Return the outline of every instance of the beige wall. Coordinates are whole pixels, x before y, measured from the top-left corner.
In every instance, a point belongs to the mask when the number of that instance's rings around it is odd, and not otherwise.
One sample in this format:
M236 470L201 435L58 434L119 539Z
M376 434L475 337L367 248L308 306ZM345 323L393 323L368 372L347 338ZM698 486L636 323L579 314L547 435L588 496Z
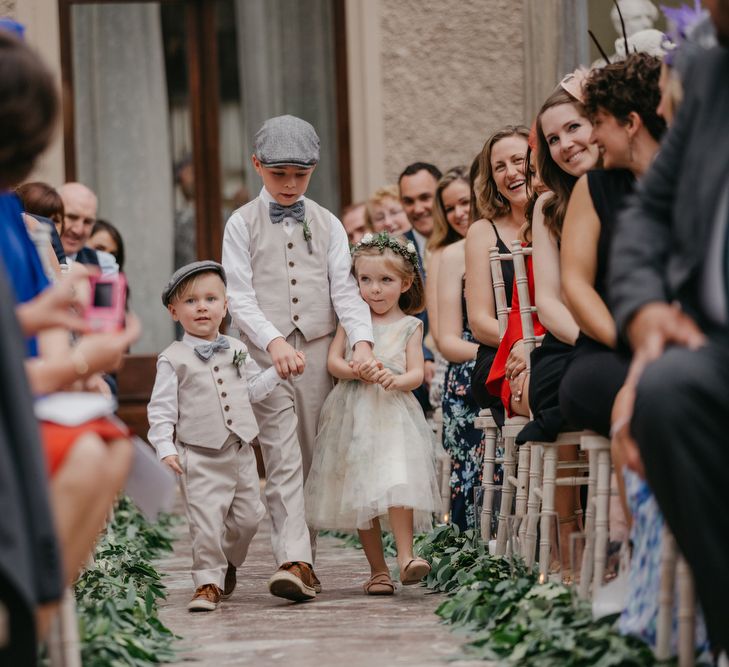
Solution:
M406 165L418 159L433 162L443 169L471 161L491 132L505 123L523 123L523 14L520 1L503 0L347 0L348 23L351 121L354 199L361 199L384 183L392 182ZM362 165L369 157L379 164Z

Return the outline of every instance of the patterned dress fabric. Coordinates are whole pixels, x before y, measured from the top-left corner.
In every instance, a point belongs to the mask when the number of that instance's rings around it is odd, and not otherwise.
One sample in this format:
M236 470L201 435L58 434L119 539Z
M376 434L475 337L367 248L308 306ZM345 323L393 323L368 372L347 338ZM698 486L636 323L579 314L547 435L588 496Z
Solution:
M484 450L484 432L474 427L474 421L480 411L471 393L471 375L476 360L470 360L462 363L450 363L445 378L442 401L443 423L443 447L450 456L452 461L450 485L451 489L451 521L463 529L473 528L477 525L474 507L474 488L481 484ZM463 297L462 310L462 339L471 342L476 342L469 328L465 301Z
M655 498L647 482L629 469L624 468L624 477L629 507L633 518L631 533L632 552L629 574L628 594L625 606L618 623L620 633L639 637L654 649L656 645L656 627L658 611L664 520ZM697 649L708 649L707 637L700 609L697 608L697 617L695 641ZM677 652L676 640L678 636L678 619L677 615L678 591L674 595L675 602L673 618L672 649L673 655Z
M305 488L307 522L311 528L348 531L371 528L373 518L385 519L390 507L405 507L414 509L414 529L416 533L430 530L434 513L440 511L441 502L436 477L436 452L431 430L416 399L411 392L388 391L379 385L353 380L340 381L327 397L321 412L313 460ZM406 343L422 322L415 317L406 316L393 323L374 325L374 356L392 371L400 375L406 371Z

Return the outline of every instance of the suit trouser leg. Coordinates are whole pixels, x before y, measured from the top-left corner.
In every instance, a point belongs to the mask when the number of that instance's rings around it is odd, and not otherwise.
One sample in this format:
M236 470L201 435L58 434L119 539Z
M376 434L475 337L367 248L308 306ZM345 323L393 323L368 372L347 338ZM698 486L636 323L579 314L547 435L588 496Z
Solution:
M208 449L183 445L179 448L181 466L184 472L181 483L192 542L192 578L196 588L205 584L214 584L222 589L228 561L222 545L226 519L236 494L237 475L230 470L237 470L238 444L234 443L219 450Z
M295 409L297 417L297 434L301 450L303 478L305 484L312 463L318 422L322 406L333 385L333 380L327 370L327 356L332 337L325 336L307 343L299 331L295 331L289 338L289 342L298 350L304 351L306 358L306 368L303 374L291 380L294 396ZM309 529L312 554L312 560L316 558L317 530Z
M684 348L669 349L662 357L646 369L638 388L632 427L633 433L639 444L648 480L667 522L692 570L711 640L715 646L729 648L729 625L726 614L726 605L729 598L729 478L729 344L713 342L695 352Z
M237 568L244 562L251 542L257 531L259 523L265 515L265 509L260 497L260 486L255 455L249 443L241 443L237 457L237 483L232 503L225 520L225 532L223 538L223 550L228 561Z

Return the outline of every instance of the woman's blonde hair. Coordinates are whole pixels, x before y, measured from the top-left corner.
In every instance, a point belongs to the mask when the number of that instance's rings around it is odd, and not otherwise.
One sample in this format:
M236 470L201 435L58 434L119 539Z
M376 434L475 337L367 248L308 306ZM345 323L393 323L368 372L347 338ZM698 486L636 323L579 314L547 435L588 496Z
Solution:
M451 244L461 239L461 235L448 223L442 196L443 191L454 182L461 181L470 187L469 177L465 166L457 166L447 171L438 182L435 191L433 213L433 230L427 242L427 249L432 252L437 249Z
M361 257L382 257L402 280L410 282L410 287L400 295L398 302L399 307L405 314L412 315L422 312L425 308L425 294L421 275L416 263L411 262L403 255L387 247L381 248L376 245L365 245L359 244L352 250L352 272L357 279L357 259ZM391 238L391 242L395 242L405 247L404 243L395 238Z
M501 217L510 213L511 209L510 204L499 192L493 176L493 172L491 164L491 155L494 145L501 140L513 136L522 136L528 143L529 131L524 125L508 125L493 133L486 141L479 155L478 184L476 191L476 196L479 212L486 218L492 219Z

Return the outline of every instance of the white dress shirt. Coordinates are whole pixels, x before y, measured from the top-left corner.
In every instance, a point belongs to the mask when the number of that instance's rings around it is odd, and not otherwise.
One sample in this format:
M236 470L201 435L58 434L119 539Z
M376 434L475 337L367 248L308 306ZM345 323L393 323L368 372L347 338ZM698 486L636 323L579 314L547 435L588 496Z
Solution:
M272 340L283 336L260 309L253 287L248 224L239 209L233 213L226 226L223 243L222 262L226 269L228 279L227 292L230 312L235 324L264 352ZM374 342L369 308L360 296L356 282L351 272L351 259L347 236L342 223L330 213L330 237L327 258L331 300L336 314L353 346L358 341ZM293 217L286 217L283 222L285 232L290 235L299 223ZM276 200L263 187L259 196L267 205Z
M160 459L177 454L173 436L174 428L178 419L178 378L171 363L161 354L157 362L156 378L148 409L150 428L148 435L149 442L154 446ZM260 402L269 396L280 381L274 366L262 371L251 355L247 354L244 363L250 403ZM209 344L208 340L201 339L185 333L181 342L192 348L198 345Z

